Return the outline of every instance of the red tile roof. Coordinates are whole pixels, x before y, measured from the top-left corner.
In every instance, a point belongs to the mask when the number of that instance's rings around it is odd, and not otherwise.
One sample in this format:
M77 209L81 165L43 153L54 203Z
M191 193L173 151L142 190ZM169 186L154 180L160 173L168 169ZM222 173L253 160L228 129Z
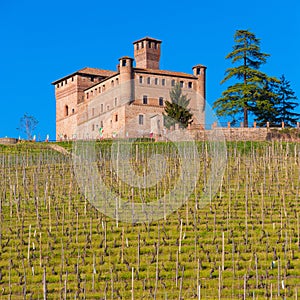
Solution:
M146 36L146 37L140 39L133 42L133 44L137 43L144 40L148 40L158 42L158 43L162 43L162 41L151 37Z
M181 72L170 71L157 69L148 69L138 68L134 68L135 72L140 73L154 74L161 75L173 76L178 77L182 77L194 79L197 79L197 77L192 74L185 73Z
M112 75L116 73L115 71L107 70L100 69L96 68L85 67L85 68L79 70L75 72L57 80L53 81L52 84L54 85L59 82L77 74L81 74L90 75L100 76L107 77Z

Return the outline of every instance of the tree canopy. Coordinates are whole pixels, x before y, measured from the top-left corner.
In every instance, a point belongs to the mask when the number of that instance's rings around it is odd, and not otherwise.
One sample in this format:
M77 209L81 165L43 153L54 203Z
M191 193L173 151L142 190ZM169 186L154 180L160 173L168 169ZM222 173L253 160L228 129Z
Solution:
M238 65L227 69L225 73L225 78L221 81L221 85L231 79L236 79L237 82L230 86L222 93L222 97L216 100L213 106L216 110L217 116L229 116L232 118L232 122L234 123L241 118L243 119L244 127L248 127L248 112L253 112L257 111L257 107L264 107L267 111L270 107L268 97L273 97L271 90L266 94L265 88L270 81L277 81L277 79L269 76L259 70L260 66L265 63L269 54L261 52L260 45L260 41L254 34L247 30L236 30L234 37L235 44L232 51L226 57L226 59L230 59L233 64L238 64Z

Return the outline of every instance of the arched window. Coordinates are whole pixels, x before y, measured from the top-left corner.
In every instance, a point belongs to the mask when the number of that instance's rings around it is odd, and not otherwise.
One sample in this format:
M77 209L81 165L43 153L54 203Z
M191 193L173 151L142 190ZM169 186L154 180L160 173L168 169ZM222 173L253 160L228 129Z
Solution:
M69 109L68 105L65 105L65 116L68 116L69 114Z

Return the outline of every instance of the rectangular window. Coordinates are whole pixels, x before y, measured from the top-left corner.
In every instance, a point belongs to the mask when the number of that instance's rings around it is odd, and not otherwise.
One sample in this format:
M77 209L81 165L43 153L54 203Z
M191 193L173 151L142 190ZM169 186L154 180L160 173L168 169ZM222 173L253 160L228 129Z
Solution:
M117 106L117 98L115 98L115 106Z
M184 84L184 82L182 81L180 81L180 87L183 88Z
M162 79L162 85L165 86L165 79Z
M139 83L142 84L143 82L143 77L141 75L139 78Z
M126 59L123 59L122 62L122 66L126 66Z
M118 114L116 114L115 117L115 122L118 122Z
M150 84L151 82L151 78L149 76L147 79L147 83Z
M103 111L103 104L101 104L101 114Z
M100 127L103 128L103 121L101 119L100 123Z
M107 105L107 111L109 111L110 107L111 106Z
M175 80L172 80L171 85L174 86L175 86Z
M92 131L96 130L95 129L95 125L93 123L92 125Z
M145 94L143 97L143 104L148 104L148 98Z
M188 82L188 88L192 88L192 82Z
M143 125L144 123L144 115L139 115L139 125Z
M94 81L94 77L91 77L90 79L93 83Z
M158 78L155 78L155 85L158 85Z
M196 74L199 75L201 74L201 69L199 68L197 68L197 70Z
M163 97L159 97L159 105L162 106L163 106Z

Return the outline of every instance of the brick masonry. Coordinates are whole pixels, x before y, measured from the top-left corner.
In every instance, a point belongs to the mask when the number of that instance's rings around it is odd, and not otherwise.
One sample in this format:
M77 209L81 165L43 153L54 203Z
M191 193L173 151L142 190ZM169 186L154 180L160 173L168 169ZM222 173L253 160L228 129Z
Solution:
M169 93L175 83L181 83L183 94L187 95L190 100L190 108L194 116L194 124L198 124L204 127L205 113L205 93L206 67L202 65L197 65L192 68L193 74L160 70L159 66L161 47L161 41L147 37L133 43L135 59L127 56L121 57L116 71L108 71L99 69L85 68L51 83L55 86L56 106L56 139L71 139L76 138L81 139L90 138L95 139L99 138L99 127L104 128L104 138L112 138L117 131L118 137L129 137L149 136L152 131L161 128L156 122L160 123L165 101L170 100ZM133 66L134 59L137 65ZM147 96L147 101L142 100Z

